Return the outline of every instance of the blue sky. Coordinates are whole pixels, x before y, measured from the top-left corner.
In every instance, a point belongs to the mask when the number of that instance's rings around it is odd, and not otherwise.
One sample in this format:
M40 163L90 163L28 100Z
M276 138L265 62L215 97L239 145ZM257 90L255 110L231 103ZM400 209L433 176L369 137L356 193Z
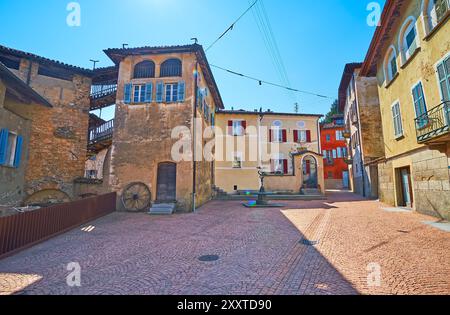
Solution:
M81 0L81 27L69 27L66 22L68 1L62 0L31 1L27 0L0 0L0 18L2 25L0 44L27 51L87 68L91 67L90 59L100 60L100 68L113 64L101 51L106 48L120 47L124 42L131 46L188 44L193 36L206 48L249 6L248 0ZM263 1L292 87L337 98L337 90L345 63L363 60L375 29L367 24L367 5L374 0L259 0ZM271 82L281 83L264 44L263 38L256 23L253 13L249 12L229 33L208 52L208 62ZM295 100L300 104L300 112L325 114L333 101L297 93L295 98L287 91L240 78L213 68L216 80L227 108L254 110L261 107L275 111L293 112ZM107 118L113 114L107 111L102 114Z

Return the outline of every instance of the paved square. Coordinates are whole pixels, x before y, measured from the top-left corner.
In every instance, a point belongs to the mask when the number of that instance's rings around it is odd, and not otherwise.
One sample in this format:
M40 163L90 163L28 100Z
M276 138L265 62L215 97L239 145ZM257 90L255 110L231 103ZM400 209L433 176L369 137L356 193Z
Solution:
M326 201L287 201L285 209L246 209L238 202L212 201L194 214L181 214L169 217L154 217L143 214L115 213L8 258L0 261L0 294L197 294L201 295L216 294L450 294L450 234L423 223L423 221L438 221L416 213L384 212L380 203L361 199L353 194L332 192ZM66 283L67 263L78 262L81 267L81 287L70 288ZM372 270L367 271L370 264L381 267L380 286L369 287L367 279ZM203 262L197 258L204 255L219 255L219 261ZM318 244L309 247L308 241Z

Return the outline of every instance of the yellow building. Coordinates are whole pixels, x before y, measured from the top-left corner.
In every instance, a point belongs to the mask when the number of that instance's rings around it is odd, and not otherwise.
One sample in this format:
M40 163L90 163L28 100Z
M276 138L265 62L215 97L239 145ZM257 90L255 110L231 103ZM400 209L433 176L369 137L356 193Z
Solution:
M385 159L379 166L380 197L382 201L398 206L408 207L421 212L448 219L450 215L450 184L449 179L450 133L450 26L448 22L450 1L446 0L422 0L418 1L388 0L385 6L380 25L377 29L360 73L363 76L373 76L377 77L385 150Z
M259 170L265 173L265 188L272 191L290 193L316 193L324 193L323 164L320 148L319 123L320 115L295 114L254 111L220 111L216 113L216 142L215 183L217 187L228 193L235 193L260 190Z

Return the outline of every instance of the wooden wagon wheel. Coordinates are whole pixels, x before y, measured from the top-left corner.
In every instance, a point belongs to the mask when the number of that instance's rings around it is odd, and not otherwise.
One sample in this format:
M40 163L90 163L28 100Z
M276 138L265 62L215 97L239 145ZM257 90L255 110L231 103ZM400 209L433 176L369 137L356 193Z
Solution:
M122 203L124 207L127 211L134 212L140 212L149 209L151 202L151 194L150 190L146 184L138 182L136 183L132 183L127 186L124 190L121 197Z

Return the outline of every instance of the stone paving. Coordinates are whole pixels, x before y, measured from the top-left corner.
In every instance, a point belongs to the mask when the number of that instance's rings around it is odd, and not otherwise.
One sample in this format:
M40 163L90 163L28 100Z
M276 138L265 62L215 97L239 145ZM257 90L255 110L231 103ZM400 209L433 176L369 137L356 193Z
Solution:
M111 294L183 294L206 295L217 294L248 295L282 294L450 294L450 234L423 223L438 220L415 213L383 211L386 206L374 201L364 200L350 193L331 192L327 201L286 201L284 209L246 209L238 202L212 201L194 214L179 214L168 217L154 217L143 214L116 213L0 261L0 294L77 294L88 295ZM68 275L67 264L77 262L81 267L81 287L69 287L65 281ZM220 259L214 262L202 262L197 259L203 255L218 255ZM300 240L305 239L318 243L311 247ZM372 272L380 267L379 279Z

